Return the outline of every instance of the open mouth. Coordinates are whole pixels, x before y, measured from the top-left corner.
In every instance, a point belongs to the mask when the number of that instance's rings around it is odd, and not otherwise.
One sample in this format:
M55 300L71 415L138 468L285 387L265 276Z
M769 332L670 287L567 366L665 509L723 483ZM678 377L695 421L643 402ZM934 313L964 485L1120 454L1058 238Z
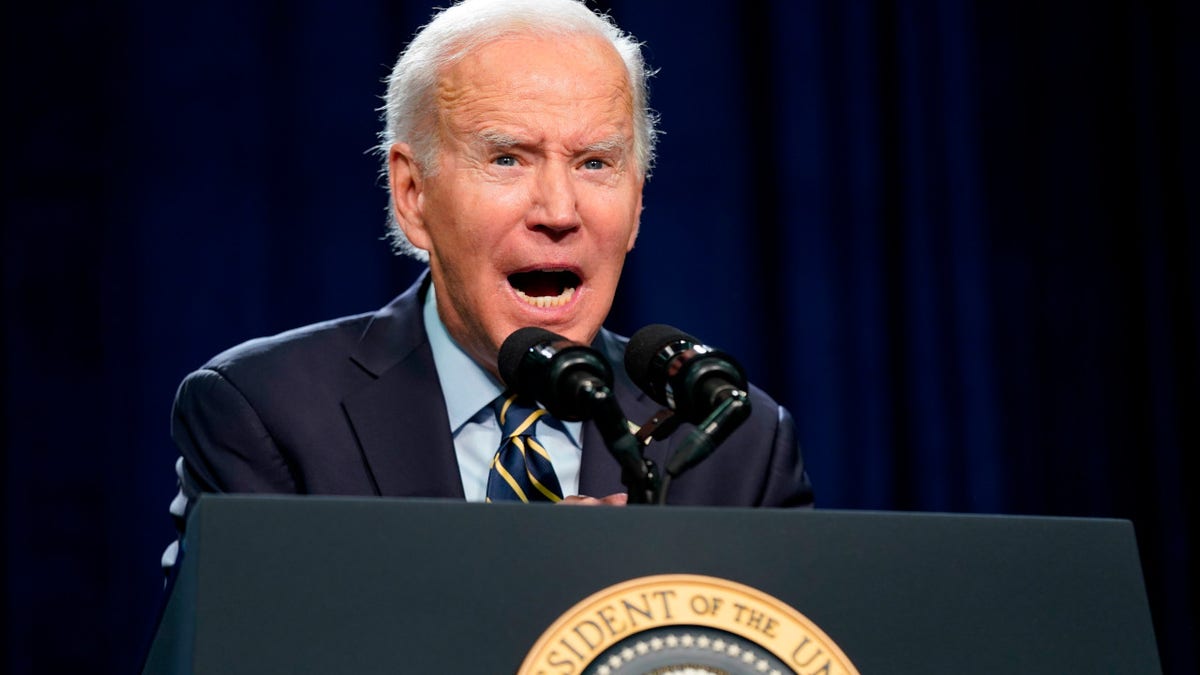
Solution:
M581 282L579 275L566 270L535 270L510 274L508 280L520 298L531 306L546 308L563 306L570 301Z

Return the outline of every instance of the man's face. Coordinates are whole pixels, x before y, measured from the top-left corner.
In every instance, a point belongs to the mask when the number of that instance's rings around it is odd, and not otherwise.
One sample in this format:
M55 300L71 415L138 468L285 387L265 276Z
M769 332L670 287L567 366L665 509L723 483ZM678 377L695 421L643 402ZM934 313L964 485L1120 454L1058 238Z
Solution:
M503 38L477 49L442 74L437 92L439 149L435 175L423 176L405 143L393 146L388 160L398 220L412 244L428 251L439 314L452 336L476 361L495 373L498 348L513 331L526 326L539 326L584 344L591 342L609 312L625 257L636 239L643 182L634 157L632 101L623 62L608 43L598 38L545 39L527 36Z

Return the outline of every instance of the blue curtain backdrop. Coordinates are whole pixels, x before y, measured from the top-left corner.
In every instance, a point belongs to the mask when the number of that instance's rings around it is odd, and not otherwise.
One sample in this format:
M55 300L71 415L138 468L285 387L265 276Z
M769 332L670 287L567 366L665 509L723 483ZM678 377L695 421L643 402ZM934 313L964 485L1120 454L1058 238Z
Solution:
M599 3L649 46L654 104L664 120L660 160L648 187L641 239L628 264L611 325L627 333L653 321L674 324L741 357L751 377L794 411L821 507L1128 518L1135 523L1164 664L1172 674L1197 671L1197 452L1200 448L1200 39L1200 16L1194 3L824 2L612 2ZM416 275L417 265L393 257L382 241L385 199L372 156L382 78L411 33L428 18L433 1L407 2L7 2L3 10L3 316L4 562L7 638L5 672L130 672L137 668L160 598L158 556L173 534L166 508L175 490L167 417L176 384L209 356L241 340L383 305Z

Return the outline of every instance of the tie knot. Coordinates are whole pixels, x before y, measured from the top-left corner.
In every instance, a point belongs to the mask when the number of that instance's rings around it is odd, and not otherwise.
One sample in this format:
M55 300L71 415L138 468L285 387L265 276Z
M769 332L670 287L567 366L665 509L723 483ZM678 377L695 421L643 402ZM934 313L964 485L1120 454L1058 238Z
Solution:
M518 398L518 395L505 393L493 402L493 407L502 430L502 438L508 438L533 435L536 422L546 411L538 407L531 400Z

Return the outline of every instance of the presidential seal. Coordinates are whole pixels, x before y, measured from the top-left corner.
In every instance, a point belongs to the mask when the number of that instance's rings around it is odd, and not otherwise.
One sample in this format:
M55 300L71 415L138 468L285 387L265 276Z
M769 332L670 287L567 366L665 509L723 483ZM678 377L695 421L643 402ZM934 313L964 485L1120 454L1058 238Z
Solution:
M713 577L694 575L659 575L630 580L597 592L568 610L540 637L518 671L518 675L858 675L858 671L838 646L807 617L774 597L743 584Z

